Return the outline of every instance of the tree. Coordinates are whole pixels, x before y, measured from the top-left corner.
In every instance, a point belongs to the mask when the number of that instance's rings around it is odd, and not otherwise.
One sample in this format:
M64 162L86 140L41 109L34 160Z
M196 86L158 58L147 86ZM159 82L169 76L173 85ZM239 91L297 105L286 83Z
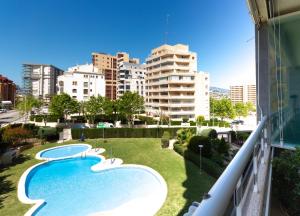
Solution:
M33 108L40 108L42 104L42 102L30 95L26 95L26 97L25 95L22 101L21 101L17 104L17 108L22 114L26 114L32 111Z
M103 109L104 101L105 99L101 96L96 96L98 97L93 96L91 97L90 98L88 102L87 100L85 107L86 107L86 111L89 117L89 119L92 123L93 125L95 122L95 118L97 114L99 114L103 113Z
M120 101L118 100L113 100L115 101L108 99L110 98L104 98L103 105L103 112L107 115L111 117L114 122L116 122L118 119L118 117L120 113Z
M238 118L242 117L246 117L247 116L249 111L248 112L248 107L246 106L247 105L241 102L239 102L234 105L234 109L236 116L240 117Z
M199 115L196 120L196 123L201 126L202 124L205 120L204 116L200 115Z
M144 101L143 97L138 94L139 93L127 91L120 97L119 102L120 113L124 115L127 118L129 125L133 123L133 116L139 112L143 111L144 107Z
M225 98L218 100L211 98L211 113L213 116L220 117L223 122L224 117L225 118L233 119L235 116L234 108L233 107L232 103L229 99Z
M248 103L247 101L245 105L247 108L249 113L250 112L255 112L256 110L256 109L252 102L248 101Z
M67 94L63 93L64 94L56 95L55 95L51 100L49 108L51 114L55 115L61 118L62 117L68 118L67 117L69 114L78 113L80 108L79 104L76 100L72 98Z

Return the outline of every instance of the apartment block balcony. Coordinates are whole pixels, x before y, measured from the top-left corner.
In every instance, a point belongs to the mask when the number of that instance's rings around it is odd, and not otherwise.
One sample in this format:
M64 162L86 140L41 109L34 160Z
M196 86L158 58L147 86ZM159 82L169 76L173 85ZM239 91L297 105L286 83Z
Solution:
M193 87L169 87L168 90L171 91L181 91L179 92L186 91L184 92L189 91L194 92L195 90L195 88Z

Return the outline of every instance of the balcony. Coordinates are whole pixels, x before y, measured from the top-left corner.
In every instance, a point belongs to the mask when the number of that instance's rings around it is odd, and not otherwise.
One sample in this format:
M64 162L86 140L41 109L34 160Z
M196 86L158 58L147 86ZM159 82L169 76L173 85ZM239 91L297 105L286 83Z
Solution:
M187 216L200 216L204 215L208 216L223 215L247 215L263 215L263 204L266 199L266 195L270 193L270 180L271 176L269 172L271 157L270 145L268 142L268 118L264 117L259 124L246 141L236 155L210 190L198 206L194 206L190 207L189 212L184 215Z

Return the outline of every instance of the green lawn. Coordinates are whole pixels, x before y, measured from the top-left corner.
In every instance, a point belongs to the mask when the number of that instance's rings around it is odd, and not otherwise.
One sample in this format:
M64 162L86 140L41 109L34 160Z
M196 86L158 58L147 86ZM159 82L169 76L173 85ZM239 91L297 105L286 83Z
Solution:
M124 163L131 164L139 164L148 166L159 172L163 177L167 183L168 187L168 196L163 206L157 215L162 216L182 215L187 209L193 200L201 200L202 195L210 189L215 179L202 172L201 176L198 168L192 163L183 159L180 155L171 150L165 149L161 149L160 144L160 139L142 138L131 139L108 139L106 144L101 140L89 140L86 142L95 147L102 147L108 150L104 155L108 158L110 146L113 148L113 156L123 159ZM0 169L0 215L13 216L23 215L30 207L19 202L17 198L17 186L19 178L26 169L40 161L34 159L35 154L40 150L59 145L60 144L45 144L45 145L32 148L23 152L22 157L13 165L7 168ZM67 143L76 143L75 141Z

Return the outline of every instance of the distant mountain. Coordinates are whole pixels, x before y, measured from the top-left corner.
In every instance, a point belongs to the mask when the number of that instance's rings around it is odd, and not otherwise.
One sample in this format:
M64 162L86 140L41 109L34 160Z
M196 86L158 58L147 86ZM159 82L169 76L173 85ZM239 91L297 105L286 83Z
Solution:
M227 89L216 87L210 87L210 92L222 93L223 94L229 94L229 89Z

